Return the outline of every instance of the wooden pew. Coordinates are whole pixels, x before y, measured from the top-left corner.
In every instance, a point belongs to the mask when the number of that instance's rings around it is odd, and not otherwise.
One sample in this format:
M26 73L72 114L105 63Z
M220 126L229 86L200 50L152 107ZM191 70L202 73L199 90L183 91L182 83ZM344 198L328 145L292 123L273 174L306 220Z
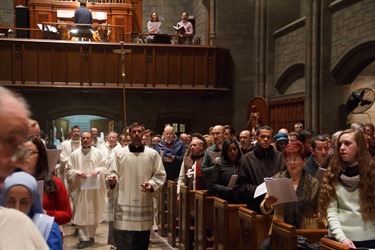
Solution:
M213 249L213 241L208 240L207 235L207 228L213 235L214 225L214 197L210 196L207 196L207 190L197 190L195 193L195 212L194 210L195 218L194 244L194 250L200 250Z
M273 221L272 224L271 247L272 250L297 250L297 235L301 235L305 237L312 243L316 243L329 232L327 229L297 229L293 226L283 222L277 221Z
M168 212L167 203L167 188L168 184L166 183L165 183L162 188L160 192L160 194L158 198L158 234L162 237L166 237L167 235L167 216Z
M195 191L189 190L188 186L182 185L180 188L179 212L179 249L184 250L192 249L193 245L194 235L193 233L194 229L194 224L192 221L192 213L194 210L194 205Z
M331 239L324 237L320 239L321 245L321 250L347 250L351 249L351 248L343 244Z
M176 181L168 180L167 193L167 212L168 210L167 219L167 240L169 244L173 247L176 247L177 230L178 222L178 216L177 195L177 183Z
M238 212L240 207L246 207L246 204L229 204L228 201L215 197L214 204L214 250L221 250L238 249L239 243L239 227Z
M238 212L240 233L239 236L240 243L239 250L258 250L263 241L268 237L272 221L272 215L257 215L257 213L245 207L240 207Z

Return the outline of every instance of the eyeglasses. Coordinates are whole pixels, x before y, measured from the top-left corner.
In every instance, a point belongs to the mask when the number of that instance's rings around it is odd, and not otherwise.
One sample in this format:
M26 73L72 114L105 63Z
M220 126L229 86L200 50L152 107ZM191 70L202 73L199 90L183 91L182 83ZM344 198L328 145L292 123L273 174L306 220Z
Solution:
M27 156L32 156L40 153L38 152L40 151L27 150L29 151L29 155Z
M14 152L11 156L10 158L11 162L15 163L23 160L24 162L29 157L30 153L28 149L22 144L21 144L17 146L7 141L0 139L0 145L5 146L12 149Z
M295 158L291 159L286 159L285 162L286 164L297 163L301 162L303 160L300 158Z
M31 153L29 150L24 147L24 145L19 145L17 148L16 152L12 155L11 160L13 163L18 162L22 160L24 161L27 160Z

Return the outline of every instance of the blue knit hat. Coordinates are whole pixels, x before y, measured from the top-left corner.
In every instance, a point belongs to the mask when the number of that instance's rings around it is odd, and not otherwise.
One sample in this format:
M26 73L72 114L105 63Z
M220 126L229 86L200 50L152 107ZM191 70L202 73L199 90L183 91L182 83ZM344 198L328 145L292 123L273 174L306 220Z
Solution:
M274 141L276 142L285 141L287 142L288 140L289 142L288 137L286 134L282 133L279 133L274 136Z

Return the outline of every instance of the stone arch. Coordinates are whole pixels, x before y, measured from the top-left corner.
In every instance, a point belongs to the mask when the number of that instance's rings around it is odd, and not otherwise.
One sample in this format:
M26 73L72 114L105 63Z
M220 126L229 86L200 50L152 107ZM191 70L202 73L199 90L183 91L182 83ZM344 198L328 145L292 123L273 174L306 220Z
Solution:
M365 68L370 64L375 61L375 41L370 41L359 44L353 48L348 49L338 61L332 70L332 74L334 81L338 84L342 85L351 84L361 71Z
M284 70L277 80L276 79L275 87L281 94L285 93L285 92L292 83L298 79L304 77L305 73L305 65L301 63L297 63Z
M105 117L112 120L121 120L122 118L122 111L120 108L119 110L107 109L101 107L84 105L77 105L75 106L71 106L62 108L58 108L54 109L49 112L48 117L51 121L52 120L66 116L81 114L89 115L93 115Z

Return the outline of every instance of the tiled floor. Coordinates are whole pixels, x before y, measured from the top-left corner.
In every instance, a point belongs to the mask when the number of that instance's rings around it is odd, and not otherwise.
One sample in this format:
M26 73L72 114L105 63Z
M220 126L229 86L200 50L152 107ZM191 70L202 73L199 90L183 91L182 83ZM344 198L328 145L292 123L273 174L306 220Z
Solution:
M108 224L104 222L105 223L101 223L96 233L95 240L95 245L85 249L109 250L111 246L107 245ZM75 227L68 224L63 226L64 232L65 232L64 247L65 250L70 250L77 249L78 238L73 236L74 231ZM149 249L158 250L173 250L179 248L173 248L166 243L166 238L160 237L157 233L151 232L150 243Z

